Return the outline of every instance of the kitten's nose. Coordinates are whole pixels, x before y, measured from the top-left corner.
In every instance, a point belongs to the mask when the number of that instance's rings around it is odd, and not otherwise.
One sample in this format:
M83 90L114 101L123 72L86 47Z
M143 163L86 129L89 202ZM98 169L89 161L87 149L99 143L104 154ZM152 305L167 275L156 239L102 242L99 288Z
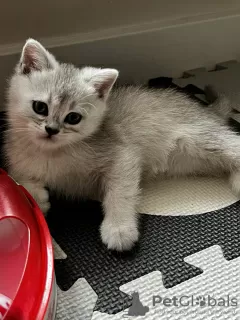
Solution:
M49 136L55 135L59 133L59 129L47 126L45 126L45 129Z

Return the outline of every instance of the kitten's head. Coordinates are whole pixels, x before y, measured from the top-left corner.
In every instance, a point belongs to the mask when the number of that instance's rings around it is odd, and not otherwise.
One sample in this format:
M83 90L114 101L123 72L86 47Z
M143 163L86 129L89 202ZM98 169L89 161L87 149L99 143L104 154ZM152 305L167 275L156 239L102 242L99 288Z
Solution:
M87 67L80 69L68 64L61 64L57 62L53 55L48 52L40 43L30 38L26 43L23 49L20 61L10 82L8 94L8 113L11 130L15 135L23 138L29 139L43 149L58 148L75 143L88 137L95 132L102 120L106 109L106 102L109 94L118 76L118 71L114 69L102 69Z

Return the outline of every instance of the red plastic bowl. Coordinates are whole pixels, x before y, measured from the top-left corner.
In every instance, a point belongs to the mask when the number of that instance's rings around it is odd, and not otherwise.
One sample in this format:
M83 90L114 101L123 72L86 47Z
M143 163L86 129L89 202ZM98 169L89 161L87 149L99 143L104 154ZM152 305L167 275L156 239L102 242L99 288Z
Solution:
M52 242L48 227L44 217L38 206L32 197L23 187L19 185L4 171L0 168L0 319L9 320L39 320L54 319L56 311L56 287L54 271Z

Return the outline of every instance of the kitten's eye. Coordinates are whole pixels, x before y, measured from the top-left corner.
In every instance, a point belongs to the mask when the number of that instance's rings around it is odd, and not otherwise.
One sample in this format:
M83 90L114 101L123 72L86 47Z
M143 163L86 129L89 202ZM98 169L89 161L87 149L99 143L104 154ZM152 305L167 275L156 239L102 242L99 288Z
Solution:
M32 103L33 110L36 111L34 112L40 115L47 116L48 114L48 107L46 103L39 101L33 101L33 105Z
M72 112L68 114L65 119L64 122L72 125L76 125L77 124L81 121L82 117L79 113L73 112Z
M237 109L232 109L232 112L235 114L239 114L240 112L240 111L236 110Z

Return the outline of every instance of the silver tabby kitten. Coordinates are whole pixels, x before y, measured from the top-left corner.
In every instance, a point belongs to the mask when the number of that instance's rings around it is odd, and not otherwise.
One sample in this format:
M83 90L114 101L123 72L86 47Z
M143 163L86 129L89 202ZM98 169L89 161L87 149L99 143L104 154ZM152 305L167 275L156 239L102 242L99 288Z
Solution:
M204 109L185 96L172 90L156 91L138 87L112 89L119 72L113 69L102 69L87 67L80 69L68 64L61 64L37 41L29 39L23 49L20 61L10 82L7 110L10 128L6 136L6 151L9 167L9 173L31 193L43 211L47 212L51 206L45 186L69 197L87 197L101 200L105 215L100 230L102 241L108 248L121 251L130 249L139 238L136 210L136 204L139 198L141 181L163 175L210 174L228 173L234 192L240 193L240 138L225 125L224 119L209 109Z

